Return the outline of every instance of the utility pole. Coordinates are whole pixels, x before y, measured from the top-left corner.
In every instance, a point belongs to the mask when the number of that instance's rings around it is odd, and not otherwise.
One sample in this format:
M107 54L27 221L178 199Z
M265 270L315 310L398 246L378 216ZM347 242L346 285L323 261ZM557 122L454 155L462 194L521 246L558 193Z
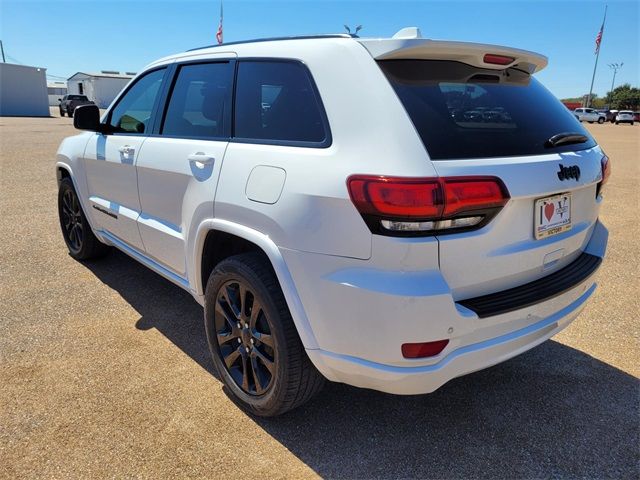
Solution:
M605 11L602 25L597 38L596 39L596 57L592 79L586 107L591 107L591 100L593 91L593 87L596 73L599 56L601 43L605 24L606 19L606 15L608 6L605 6Z
M6 61L4 51L2 40L0 40L0 48L2 55L2 62L5 63L6 63Z
M615 63L607 65L613 70L613 78L612 80L610 92L613 92L615 79L618 70L622 68L623 64L623 62L619 63Z

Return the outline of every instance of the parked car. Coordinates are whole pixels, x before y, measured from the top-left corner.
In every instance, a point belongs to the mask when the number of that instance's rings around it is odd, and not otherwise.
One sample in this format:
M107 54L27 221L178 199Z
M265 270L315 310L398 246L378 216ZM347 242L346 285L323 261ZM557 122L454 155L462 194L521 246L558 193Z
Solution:
M617 110L613 109L615 110L610 110L610 116L608 117L608 121L612 122L610 123L615 123L615 119L618 112L618 110Z
M60 116L64 116L65 112L69 117L73 117L74 112L77 107L81 105L92 105L95 103L89 100L85 95L66 95L61 99L59 99L59 108Z
M615 112L611 110L603 109L598 109L597 112L605 115L605 121L607 122L611 122L615 121Z
M618 112L616 116L615 123L617 125L621 123L630 123L632 126L634 123L634 114L632 111L626 110L622 110Z
M573 111L575 116L580 122L585 121L589 123L597 122L601 124L606 121L606 115L594 109L590 108L578 108Z
M365 39L342 35L265 40L209 47L156 60L135 77L100 119L96 105L79 106L73 124L84 133L64 139L57 153L58 209L62 233L71 257L83 261L103 256L114 246L193 295L203 307L206 335L218 376L241 406L258 415L274 416L304 403L320 390L325 379L397 394L428 394L452 379L511 358L547 340L573 322L596 289L594 277L605 253L608 233L597 217L611 164L594 139L533 76L548 64L544 55L493 45L425 40L407 28L392 39ZM500 111L507 122L482 123L482 111ZM270 108L263 108L268 90Z

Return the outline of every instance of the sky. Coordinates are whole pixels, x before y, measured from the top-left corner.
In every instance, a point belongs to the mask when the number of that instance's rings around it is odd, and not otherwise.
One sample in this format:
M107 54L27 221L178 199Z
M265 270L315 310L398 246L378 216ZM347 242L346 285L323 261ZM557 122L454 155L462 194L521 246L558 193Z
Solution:
M612 72L607 64L624 62L616 77L616 86L626 82L638 87L640 74L639 48L640 0L583 0L437 1L314 1L308 0L286 1L273 0L259 1L224 0L224 41L228 42L267 37L344 32L344 25L363 25L361 37L389 37L405 26L418 26L425 38L499 44L539 52L549 57L549 66L536 76L559 98L579 96L588 93L594 66L595 39L602 23L606 2L608 11L593 91L602 96L611 88ZM220 12L220 0L195 1L105 0L62 1L0 0L0 38L3 42L7 61L46 68L50 80L65 79L78 71L95 72L102 70L139 71L147 64L163 56L214 43Z

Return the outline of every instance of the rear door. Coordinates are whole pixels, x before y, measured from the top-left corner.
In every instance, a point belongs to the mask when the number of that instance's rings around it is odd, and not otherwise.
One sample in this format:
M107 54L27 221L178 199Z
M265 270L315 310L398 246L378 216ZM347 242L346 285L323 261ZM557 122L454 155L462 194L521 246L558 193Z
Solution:
M144 75L131 85L107 116L108 133L95 133L87 144L84 156L84 169L86 173L93 226L140 251L144 250L137 223L140 210L135 163L136 158L151 129L151 123L165 73L166 68L160 68Z
M168 269L181 277L186 278L186 243L190 234L195 232L201 218L211 218L213 214L213 204L220 169L231 132L231 98L235 60L225 54L226 58L173 65L172 70L173 78L161 117L153 135L144 143L137 158L136 164L141 213L138 219L139 229L147 254Z
M597 184L601 179L601 161L603 153L589 134L566 108L530 75L514 68L500 71L477 68L459 62L423 60L397 60L379 62L412 120L439 175L445 177L476 176L495 176L504 181L511 199L495 218L482 228L465 232L438 235L441 269L456 298L461 299L505 289L532 281L565 266L579 255L588 241L597 218L600 199L596 196ZM492 115L472 116L469 111L492 111ZM573 137L552 137L567 132L575 133Z

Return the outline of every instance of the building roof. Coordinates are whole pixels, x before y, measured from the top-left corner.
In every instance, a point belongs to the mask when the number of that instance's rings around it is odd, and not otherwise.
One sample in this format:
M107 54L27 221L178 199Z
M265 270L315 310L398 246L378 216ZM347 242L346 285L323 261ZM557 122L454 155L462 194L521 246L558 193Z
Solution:
M131 79L136 73L127 72L127 74L115 73L107 73L103 72L95 73L77 72L68 78L69 81L78 75L83 75L89 77L109 78L124 79Z

